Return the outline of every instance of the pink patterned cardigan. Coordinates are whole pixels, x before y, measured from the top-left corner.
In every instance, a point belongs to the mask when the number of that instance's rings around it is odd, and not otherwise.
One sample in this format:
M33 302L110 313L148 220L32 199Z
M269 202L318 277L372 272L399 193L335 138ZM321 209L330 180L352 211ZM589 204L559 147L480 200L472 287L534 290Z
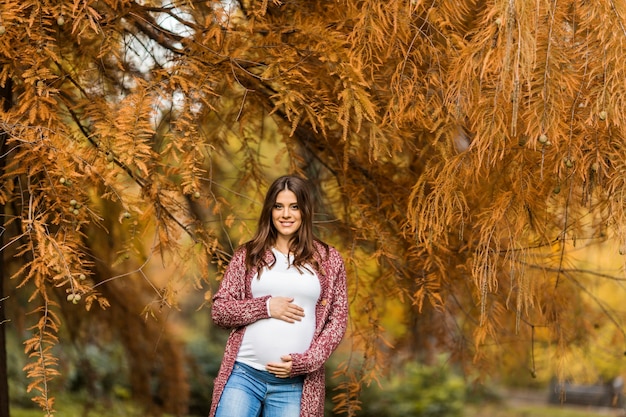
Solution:
M332 247L327 248L316 240L317 258L321 270L317 271L321 287L321 292L316 309L316 326L314 337L308 350L303 353L291 354L293 359L292 376L305 375L301 405L300 417L324 417L325 373L324 364L343 338L347 325L348 310L345 267L343 259L337 250ZM246 249L242 246L235 253L229 264L218 291L213 297L212 318L215 324L221 327L232 329L226 344L225 351L218 375L214 382L213 398L209 417L214 416L220 398L234 365L243 337L247 325L261 319L269 318L266 303L269 296L253 298L251 292L251 284L255 271L246 271L245 264ZM273 260L273 254L269 250L265 255L270 265Z

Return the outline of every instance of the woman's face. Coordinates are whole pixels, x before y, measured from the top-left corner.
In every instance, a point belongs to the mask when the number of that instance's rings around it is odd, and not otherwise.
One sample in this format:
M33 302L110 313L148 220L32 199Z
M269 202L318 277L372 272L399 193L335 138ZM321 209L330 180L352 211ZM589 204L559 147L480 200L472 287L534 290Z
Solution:
M300 227L302 223L302 218L297 199L295 194L289 190L284 190L278 193L272 212L272 222L278 233L277 240L285 240L289 241L293 237Z

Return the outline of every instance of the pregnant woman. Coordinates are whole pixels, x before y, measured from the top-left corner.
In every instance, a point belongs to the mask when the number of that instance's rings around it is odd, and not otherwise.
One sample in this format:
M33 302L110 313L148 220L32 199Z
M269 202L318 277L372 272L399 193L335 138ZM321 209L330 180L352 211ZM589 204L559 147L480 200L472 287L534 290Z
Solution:
M219 326L231 329L218 376L215 380L210 417L322 417L324 413L325 379L324 364L340 342L346 330L348 312L345 267L342 257L335 249L316 238L313 233L313 205L307 181L297 176L283 176L274 181L267 192L254 237L235 251L219 288L213 299L212 320Z

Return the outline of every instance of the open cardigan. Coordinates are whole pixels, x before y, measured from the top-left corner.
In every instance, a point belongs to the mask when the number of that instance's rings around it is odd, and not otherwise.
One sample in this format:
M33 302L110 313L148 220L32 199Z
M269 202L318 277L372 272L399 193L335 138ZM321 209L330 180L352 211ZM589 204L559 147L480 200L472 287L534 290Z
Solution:
M293 361L291 376L305 375L301 403L300 417L324 417L325 383L325 363L342 339L347 327L348 310L345 267L343 259L337 250L332 247L328 247L316 241L316 258L321 268L316 271L320 281L321 291L316 308L316 329L309 349L302 353L291 353ZM245 247L240 247L233 256L225 273L219 289L213 297L212 318L215 324L223 328L232 329L226 344L224 356L214 386L211 408L209 417L214 416L220 398L234 365L243 337L247 325L261 319L269 318L266 303L269 296L253 298L251 291L251 282L257 270L246 270L245 262L246 252ZM269 250L265 255L269 265L273 260L273 254Z

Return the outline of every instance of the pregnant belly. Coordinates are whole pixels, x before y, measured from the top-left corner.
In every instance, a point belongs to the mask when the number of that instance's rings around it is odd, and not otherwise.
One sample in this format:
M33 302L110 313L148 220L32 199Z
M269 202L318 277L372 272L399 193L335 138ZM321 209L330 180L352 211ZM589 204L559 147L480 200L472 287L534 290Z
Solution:
M272 362L281 362L281 356L292 353L301 353L305 351L309 348L314 332L314 326L306 321L291 323L276 319L271 318L258 321L248 326L244 336L244 340L239 353L239 357L248 359L262 365Z

